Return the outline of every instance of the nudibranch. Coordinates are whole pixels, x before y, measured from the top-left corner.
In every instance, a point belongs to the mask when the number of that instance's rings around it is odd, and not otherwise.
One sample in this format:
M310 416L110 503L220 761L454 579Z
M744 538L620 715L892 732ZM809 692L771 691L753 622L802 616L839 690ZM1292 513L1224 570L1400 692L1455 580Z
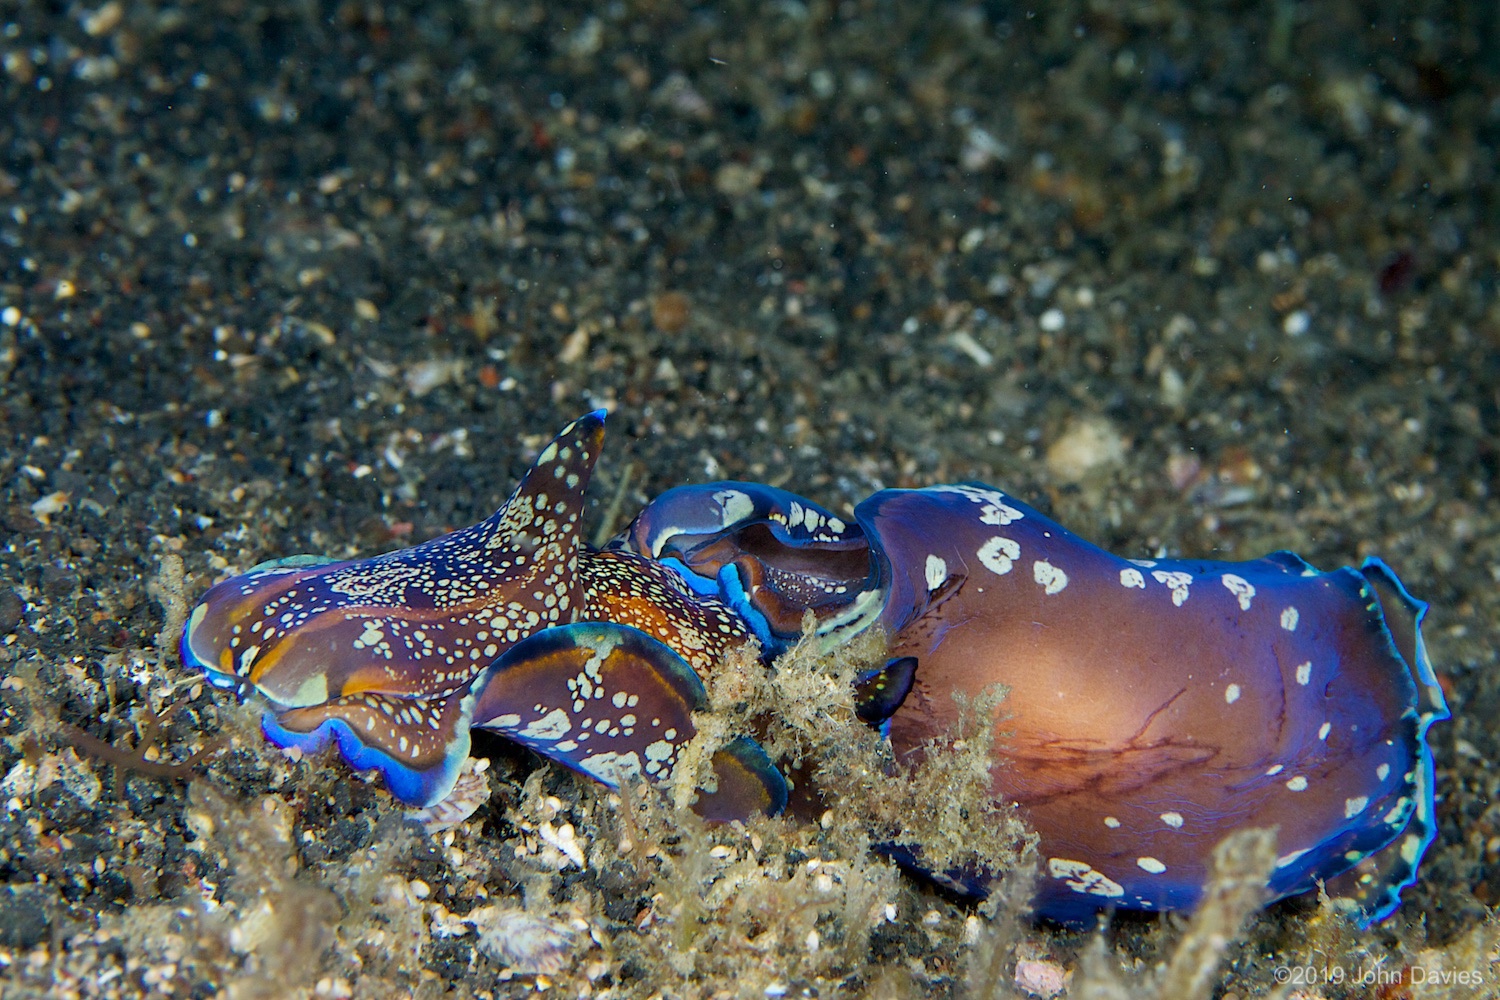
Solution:
M434 805L452 790L469 751L471 727L494 731L614 787L625 778L669 779L680 748L696 733L691 714L708 706L700 671L749 637L737 615L714 597L695 595L667 568L626 552L592 552L578 536L584 491L602 442L604 412L596 411L571 424L546 447L503 507L485 521L410 548L349 562L304 555L265 563L213 587L189 616L180 645L184 663L202 669L215 686L259 693L270 704L261 727L271 743L312 752L334 743L351 767L377 770L394 796L413 806ZM713 819L784 807L786 782L753 739L741 738L720 749L711 761L718 785L698 799L697 810Z
M701 678L752 636L772 658L811 627L827 649L873 627L889 634L891 659L855 680L858 715L887 734L897 755L910 759L954 722L953 692L1008 687L991 781L996 798L1017 802L1039 834L1045 869L1035 903L1039 915L1076 923L1105 908L1157 910L1194 906L1202 892L1213 846L1236 828L1276 826L1281 853L1268 888L1276 899L1326 884L1366 924L1390 914L1435 833L1430 725L1449 716L1419 631L1425 610L1379 560L1322 573L1285 551L1247 562L1118 559L1021 502L981 483L879 492L857 506L850 521L783 489L735 481L677 488L654 500L610 547L596 552L578 538L584 492L603 439L603 411L580 418L548 445L503 507L483 522L417 546L360 561L299 557L263 564L213 587L191 614L182 638L182 657L220 687L261 694L269 704L262 728L274 744L311 750L334 744L352 767L377 770L393 794L410 805L432 805L452 790L474 727L495 731L609 785L640 776L668 779L707 699ZM779 811L787 803L787 784L755 740L742 736L714 755L715 781L695 807L713 819ZM982 891L983 873L949 873ZM918 856L921 844L895 845L895 856Z
M629 548L682 572L697 592L721 596L769 643L795 631L799 607L815 610L818 633L831 645L877 622L889 632L892 661L910 689L898 688L884 723L897 757L909 758L956 722L955 690L974 695L997 681L1009 689L997 727L993 793L1020 805L1039 836L1044 868L1035 903L1038 914L1078 923L1107 907L1152 910L1192 907L1202 894L1213 846L1236 828L1277 827L1280 854L1268 886L1271 899L1302 893L1322 882L1366 925L1391 913L1435 834L1432 755L1425 739L1430 725L1449 716L1419 631L1425 610L1380 560L1322 573L1287 551L1246 562L1121 559L1079 538L1029 506L982 483L880 492L855 507L853 524L798 496L758 484L725 482L670 490L645 509L626 535Z

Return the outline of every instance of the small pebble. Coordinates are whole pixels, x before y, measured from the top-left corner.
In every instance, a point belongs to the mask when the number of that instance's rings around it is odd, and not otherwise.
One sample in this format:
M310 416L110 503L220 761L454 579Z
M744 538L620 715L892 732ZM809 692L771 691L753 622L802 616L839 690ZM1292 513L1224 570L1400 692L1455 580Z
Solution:
M1079 482L1091 473L1101 468L1122 463L1128 449L1128 442L1108 419L1103 417L1082 417L1071 420L1064 431L1047 450L1045 460L1049 472L1061 482Z
M674 334L681 332L687 325L691 317L691 302L687 295L676 291L660 294L652 300L652 319L655 326L663 333Z

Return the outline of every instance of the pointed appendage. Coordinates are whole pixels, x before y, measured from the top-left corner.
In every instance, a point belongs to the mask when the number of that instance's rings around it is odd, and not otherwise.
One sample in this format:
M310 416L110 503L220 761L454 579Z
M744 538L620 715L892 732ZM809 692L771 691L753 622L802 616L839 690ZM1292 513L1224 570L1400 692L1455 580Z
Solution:
M253 687L280 709L315 707L366 692L409 698L438 697L467 689L474 677L509 647L537 631L574 620L579 604L577 564L582 545L578 532L584 492L602 441L604 411L593 412L570 424L542 453L505 505L487 520L414 547L363 560L336 562L306 556L268 563L213 587L189 618L181 645L184 663L203 670L218 687Z
M669 780L681 749L696 733L691 713L708 708L707 694L699 677L673 649L632 627L606 622L585 622L545 630L516 645L477 680L473 725L494 731L611 787L644 777L660 782ZM719 780L717 794L700 797L700 803L717 817L743 817L757 810L778 811L787 801L785 781L754 741L743 739L720 750L712 761Z

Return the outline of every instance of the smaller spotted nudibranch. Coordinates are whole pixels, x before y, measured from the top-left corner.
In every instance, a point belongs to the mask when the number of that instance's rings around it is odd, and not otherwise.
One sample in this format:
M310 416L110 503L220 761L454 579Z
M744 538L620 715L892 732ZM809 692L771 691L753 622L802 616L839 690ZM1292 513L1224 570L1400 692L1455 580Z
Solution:
M543 450L505 505L483 522L410 548L363 560L341 561L305 556L269 562L213 587L190 615L181 640L183 661L204 671L215 686L259 693L270 703L262 729L274 744L313 752L333 743L353 768L378 771L393 795L412 806L431 806L451 792L470 748L470 728L491 729L611 786L626 778L668 779L681 746L696 734L691 713L707 706L699 671L750 636L722 601L693 595L671 571L630 553L594 553L577 536L583 496L602 442L604 413L597 410L570 425ZM744 815L756 808L778 813L786 801L786 782L755 741L741 737L711 757L718 792L701 795L697 807L706 817Z
M1007 687L991 783L997 798L1019 803L1040 837L1045 866L1035 905L1041 915L1081 923L1105 907L1158 910L1192 907L1201 895L1214 845L1234 829L1276 826L1280 855L1268 887L1272 899L1303 893L1322 881L1367 924L1392 912L1435 833L1430 725L1449 716L1421 638L1424 610L1380 560L1322 573L1287 551L1244 563L1121 559L1083 540L1021 502L981 483L881 492L856 506L852 525L792 493L755 484L726 482L670 490L645 509L625 537L635 551L670 565L701 593L720 595L770 643L794 634L807 607L829 645L877 622L890 634L892 660L884 673L900 679L878 714L898 756L910 758L956 723L955 690L974 695L997 681ZM893 844L893 856L909 861L914 852ZM981 892L983 880L952 872Z

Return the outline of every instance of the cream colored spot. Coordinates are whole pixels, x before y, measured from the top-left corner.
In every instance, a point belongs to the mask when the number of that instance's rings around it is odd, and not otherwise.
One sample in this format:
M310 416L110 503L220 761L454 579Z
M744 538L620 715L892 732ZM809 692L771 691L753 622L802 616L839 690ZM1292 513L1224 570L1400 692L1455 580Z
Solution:
M1154 857L1141 857L1137 859L1137 865L1143 870L1153 874L1160 874L1166 871L1166 865Z
M1174 828L1179 829L1183 826L1184 820L1183 816L1179 813L1175 812L1165 812L1160 815L1161 820L1167 825Z
M1024 518L1022 512L1006 504L1002 501L985 504L982 508L980 518L982 523L1003 526Z
M1285 784L1288 789L1295 792L1299 792L1305 790L1308 786L1308 782L1305 776L1298 775L1289 779Z
M1388 825L1401 826L1407 822L1410 814L1411 800L1403 795L1382 818L1382 822Z
M1066 880L1066 884L1076 892L1114 898L1122 896L1124 891L1122 886L1107 877L1085 862L1059 858L1051 858L1048 862L1049 873L1052 877Z
M1231 704L1235 703L1239 698L1241 694L1241 689L1239 685L1231 683L1225 688L1225 699L1226 703Z
M1390 765L1387 763L1382 763L1377 767L1376 772L1378 780L1383 781L1387 778L1390 772Z
M948 577L948 570L945 560L934 554L928 554L925 565L925 578L928 591L934 591L939 588Z
M1352 798L1346 799L1345 804L1345 814L1346 818L1352 818L1362 812L1368 805L1368 797L1361 796Z
M1054 595L1065 589L1068 584L1068 578L1065 572L1044 560L1037 560L1033 566L1035 582L1044 587L1044 593L1048 595Z
M1013 569L1015 560L1019 559L1021 550L1019 544L1013 540L1000 536L994 536L984 543L977 551L976 556L983 565L997 575L1005 575Z
M1251 608L1252 599L1256 592L1255 587L1243 578L1234 574L1223 574L1222 581L1224 585L1238 600L1239 605L1242 611L1247 611Z
M1119 577L1121 585L1127 588L1145 589L1145 584L1144 578L1140 571L1134 568L1125 568L1120 571Z
M1152 577L1157 581L1168 587L1172 593L1173 604L1180 607L1189 598L1189 587L1192 581L1191 575L1185 572L1175 571L1153 570Z
M1294 607L1290 606L1282 610L1280 618L1281 627L1285 630L1291 632L1296 630L1300 616L1298 610Z
M540 719L534 721L517 734L520 738L550 741L554 741L559 739L571 730L571 723L569 715L565 710L559 708L553 710Z
M1296 668L1296 680L1299 685L1306 686L1310 681L1312 665L1309 661L1303 663Z
M287 704L292 707L305 707L319 705L328 701L329 693L326 674L319 673L305 679Z
M723 511L718 523L725 528L730 525L734 525L754 513L754 502L738 490L719 490L714 495L714 500L718 505L718 510Z
M1106 826L1111 829L1116 829L1120 827L1121 823L1115 816L1106 816L1103 821Z

